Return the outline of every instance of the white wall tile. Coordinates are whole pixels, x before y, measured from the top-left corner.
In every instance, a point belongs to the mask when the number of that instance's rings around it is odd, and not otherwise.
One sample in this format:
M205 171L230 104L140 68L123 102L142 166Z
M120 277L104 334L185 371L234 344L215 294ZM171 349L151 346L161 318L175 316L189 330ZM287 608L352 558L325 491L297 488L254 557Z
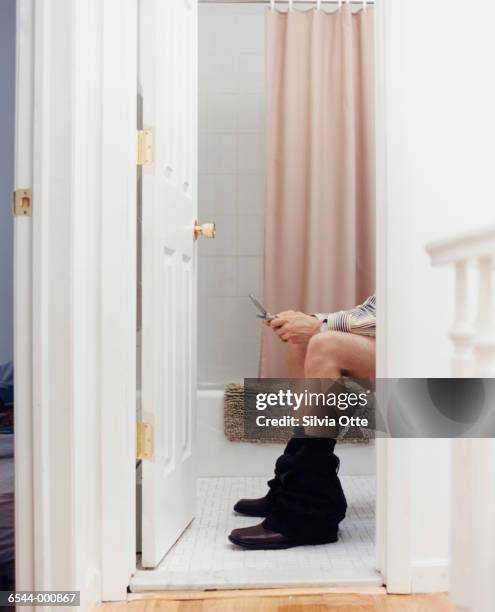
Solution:
M244 339L254 340L256 342L259 340L261 332L262 320L257 317L258 312L247 295L237 297L238 301L237 307L243 324L241 335ZM259 348L258 346L255 357L258 359L258 352Z
M257 375L259 355L259 339L254 337L242 338L243 339L232 337L228 338L211 336L208 339L208 360L206 368L208 378L208 382L213 382L223 387L226 382L235 381L241 382L245 377L254 377Z
M239 53L253 53L259 55L264 46L264 12L259 12L252 14L244 14L237 17L236 22L236 47Z
M200 94L198 97L198 129L200 133L207 131L208 101L208 96L205 94Z
M264 157L265 149L265 143L263 134L247 134L247 133L238 138L237 145L237 170L239 174L263 174L265 167Z
M237 295L237 258L234 256L220 256L218 257L199 257L198 262L198 274L199 304L208 297L213 296L233 296Z
M240 256L236 258L237 266L237 291L239 296L247 296L252 293L261 298L262 296L262 256Z
M237 249L237 254L241 256L252 255L261 255L263 251L263 220L262 216L254 215L242 215L237 218L238 226Z
M236 54L203 54L200 49L199 60L199 93L234 93L238 91L239 75L239 62Z
M236 214L238 209L237 203L238 199L237 178L234 174L209 174L199 176L199 210L201 214L201 218L207 221L215 221L215 218L209 219L210 215L225 214Z
M230 173L234 174L236 171L236 160L237 138L236 134L203 133L199 135L199 164L200 172L205 174L214 173L220 174L223 173Z
M197 373L198 381L207 381L209 372L207 367L208 363L208 344L206 340L207 336L201 332L201 329L198 329L198 346L197 369Z
M255 175L252 174L248 175L238 175L237 180L237 207L239 214L245 215L250 214L256 214L260 215L264 213L265 197L265 178L262 174Z
M199 244L199 366L199 382L223 386L227 380L241 380L246 376L257 376L260 341L260 323L247 294L251 292L261 295L261 273L263 244L264 174L264 24L265 5L200 5L200 59L199 74L200 92L199 217L202 222L213 221L217 223L217 238L213 241L201 240Z
M235 297L228 298L212 296L202 300L202 305L198 314L198 323L199 329L203 330L211 341L216 342L211 339L223 338L231 336L235 333L236 326Z
M239 95L236 109L237 115L237 124L239 132L252 132L263 133L264 129L264 96L260 93L256 93L252 94L247 94Z
M212 132L222 132L233 133L237 131L238 110L239 98L238 94L226 94L228 93L219 94L209 93L208 98L207 125L207 131Z
M227 14L218 14L214 15L205 15L201 16L201 26L199 29L199 49L202 54L211 55L217 54L220 55L231 55L233 50L237 45L237 34L236 29L232 27L232 17Z
M262 53L258 54L248 53L240 53L238 57L237 67L239 72L240 77L238 87L238 91L241 93L259 93L264 91L264 57Z
M227 338L216 336L208 336L206 342L208 347L206 371L208 383L215 383L219 386L223 387L226 382L235 381L242 381L244 375L240 367L241 358L237 346L235 338Z
M246 296L242 297L224 297L212 296L202 300L202 307L199 312L198 321L200 329L210 336L229 338L234 338L235 341L249 337L259 337L261 321L256 316L257 313L250 300ZM237 350L242 351L242 341L238 344L236 342L231 345Z
M261 333L259 330L259 334L254 335L243 339L243 350L238 357L238 366L239 370L242 374L242 378L252 378L258 376L259 357Z

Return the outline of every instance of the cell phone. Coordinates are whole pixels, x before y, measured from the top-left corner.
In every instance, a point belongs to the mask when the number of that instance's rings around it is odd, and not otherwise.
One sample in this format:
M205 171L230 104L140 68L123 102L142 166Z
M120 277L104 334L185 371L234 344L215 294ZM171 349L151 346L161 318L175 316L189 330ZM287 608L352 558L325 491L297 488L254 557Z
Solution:
M275 317L267 311L265 307L257 300L253 294L249 294L249 297L255 306L261 314L256 315L257 317L267 321L272 321Z

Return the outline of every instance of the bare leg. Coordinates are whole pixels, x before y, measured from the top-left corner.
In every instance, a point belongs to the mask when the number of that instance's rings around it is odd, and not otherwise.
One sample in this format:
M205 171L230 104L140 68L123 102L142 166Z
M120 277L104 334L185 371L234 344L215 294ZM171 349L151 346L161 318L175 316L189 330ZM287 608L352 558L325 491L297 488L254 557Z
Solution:
M337 379L344 375L359 379L373 379L375 375L375 338L354 334L331 331L313 336L308 345L304 368L305 378Z
M367 380L374 379L375 373L375 339L353 334L332 331L315 335L309 342L305 363L305 375L307 379L326 379L327 383L322 380L322 384L328 384L328 379L337 380L344 376L348 376L356 379ZM334 429L325 429L314 427L305 427L306 435L318 437L327 435L331 437L338 437L338 426ZM324 416L324 411L320 416Z
M293 379L304 378L305 374L305 363L308 344L296 344L288 343L288 372L289 378Z

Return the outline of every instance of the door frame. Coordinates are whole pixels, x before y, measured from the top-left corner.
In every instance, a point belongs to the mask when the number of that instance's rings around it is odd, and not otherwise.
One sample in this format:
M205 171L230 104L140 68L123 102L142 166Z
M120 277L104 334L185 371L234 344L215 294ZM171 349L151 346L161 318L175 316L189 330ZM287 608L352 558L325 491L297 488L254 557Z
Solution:
M375 4L375 94L376 146L376 284L377 304L376 374L378 379L386 379L390 374L387 321L388 299L387 285L388 273L388 219L391 201L390 192L389 160L393 158L394 146L401 146L397 139L397 131L391 131L387 121L387 108L390 66L395 59L387 45L387 33L393 30L391 23L401 17L400 7L393 6L394 0L378 0ZM376 554L377 568L383 576L388 593L412 593L411 517L412 479L411 475L412 465L411 440L376 439Z
M14 359L15 413L15 449L24 448L23 454L15 453L15 519L16 585L19 590L34 590L34 549L33 452L32 337L33 333L32 318L32 221L30 217L14 217ZM33 133L31 120L33 113L34 33L32 0L18 0L16 7L16 128L14 189L32 186L32 165Z
M397 315L401 306L397 296L397 287L390 284L390 279L395 279L393 263L401 246L391 228L403 224L403 219L397 219L396 197L403 192L403 175L399 160L405 160L404 147L408 147L403 116L392 110L405 108L408 85L408 52L404 45L404 32L406 31L408 0L378 0L375 5L376 126L377 266L377 371L378 385L386 379L404 375L405 365L398 367L394 360L397 354ZM448 591L449 561L442 548L440 555L435 543L422 540L423 528L420 517L428 516L432 491L418 480L426 460L432 457L433 440L407 439L378 439L377 444L377 560L389 593L434 592ZM430 519L430 530L444 531L449 517Z
M24 590L81 589L81 606L85 609L102 600L124 599L135 564L136 248L137 0L17 0L16 188L33 188L33 217L15 219L15 310L14 333L16 408L16 468L16 585Z
M123 600L135 566L136 250L136 234L137 0L87 0L18 0L18 40L24 41L18 56L16 187L33 187L33 218L15 220L15 305L16 431L16 447L24 449L16 464L17 577L22 589L79 588L87 607L101 600ZM377 560L390 592L411 592L412 579L410 503L405 513L403 501L411 498L411 447L403 441L377 441ZM388 63L393 60L384 47L384 32L393 2L382 0L376 4L378 143L377 175L378 209L377 291L379 304L378 376L387 376L387 248L388 181L386 160L395 143L385 131Z

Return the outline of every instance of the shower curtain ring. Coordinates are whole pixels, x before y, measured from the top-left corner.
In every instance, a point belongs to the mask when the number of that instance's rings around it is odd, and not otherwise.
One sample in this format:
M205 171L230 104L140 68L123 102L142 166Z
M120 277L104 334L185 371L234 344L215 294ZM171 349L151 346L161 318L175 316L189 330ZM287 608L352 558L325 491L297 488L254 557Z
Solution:
M271 10L274 10L275 8L275 0L270 0L270 6Z
M288 5L288 10L291 11L293 10L293 0L289 0Z
M316 0L316 10L319 11L321 10L321 0Z
M366 11L367 9L367 0L363 0L363 8L362 6L363 11Z

